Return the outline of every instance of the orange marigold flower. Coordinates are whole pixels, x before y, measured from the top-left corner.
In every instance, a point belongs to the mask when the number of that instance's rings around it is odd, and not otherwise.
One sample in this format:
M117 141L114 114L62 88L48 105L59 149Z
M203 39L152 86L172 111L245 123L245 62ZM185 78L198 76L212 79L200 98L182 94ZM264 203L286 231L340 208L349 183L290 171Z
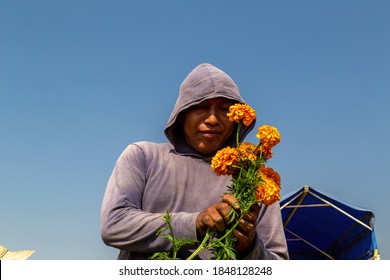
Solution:
M249 105L243 104L234 104L229 107L229 113L226 115L228 116L230 121L239 123L238 122L242 121L245 126L250 126L252 123L256 118L256 114L253 108L252 109Z
M267 167L263 167L259 169L262 179L262 183L255 191L255 196L257 201L262 203L266 205L270 205L277 201L281 200L280 191L281 187L280 186L281 180L279 174L271 168Z
M262 184L261 186L256 189L255 193L256 199L257 201L269 206L278 201L281 199L280 192L280 188L276 183L271 180L266 179Z
M233 167L238 165L239 156L236 148L232 148L228 146L218 151L212 159L211 162L211 166L217 175L217 176L226 175L231 175L235 173L235 169L237 168Z
M256 161L258 158L256 154L256 146L251 143L247 142L242 142L244 143L241 143L238 149L239 149L239 153L240 157L241 160L245 160Z
M268 160L268 159L272 158L273 153L271 148L267 146L261 145L259 149L262 155L262 157Z
M264 126L258 128L258 132L256 135L256 137L260 139L260 141L264 146L268 146L270 148L274 147L276 145L280 142L281 139L280 134L277 128L269 125L262 125Z
M270 178L275 181L276 184L280 186L281 184L281 178L278 172L276 172L273 168L262 166L259 170L259 171L263 178L264 177Z

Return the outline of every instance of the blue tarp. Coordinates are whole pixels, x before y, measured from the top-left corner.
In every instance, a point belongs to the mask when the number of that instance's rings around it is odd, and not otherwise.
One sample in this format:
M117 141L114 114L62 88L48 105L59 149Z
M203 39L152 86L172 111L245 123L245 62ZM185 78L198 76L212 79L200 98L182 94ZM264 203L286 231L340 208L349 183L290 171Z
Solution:
M284 226L290 257L290 259L297 260L311 260L334 259L344 260L373 259L378 258L378 252L374 230L374 214L369 210L357 207L341 200L325 194L310 187L306 186L301 189L286 196L281 202L281 209Z

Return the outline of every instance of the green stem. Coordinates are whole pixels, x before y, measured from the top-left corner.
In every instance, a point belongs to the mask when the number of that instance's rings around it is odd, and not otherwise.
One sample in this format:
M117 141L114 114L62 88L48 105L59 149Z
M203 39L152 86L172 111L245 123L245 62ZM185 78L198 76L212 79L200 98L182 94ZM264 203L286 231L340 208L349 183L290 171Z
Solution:
M195 257L203 250L209 248L207 247L212 247L212 244L208 245L210 246L205 246L207 242L211 235L210 232L209 228L206 232L206 234L198 248L187 258L187 260L191 260ZM233 226L227 231L226 231L224 235L217 240L215 241L212 242L214 243L220 242L224 239L227 238L238 225L241 219L243 218L244 214L240 214L242 215L237 220Z
M175 237L173 233L173 228L170 222L170 215L169 218L168 223L167 223L169 228L170 234L172 237L172 243L173 253L172 258L175 259L176 259L177 253L177 248L176 241Z
M242 124L240 121L237 126L236 141L237 148L238 148L240 144L239 141L239 134Z
M217 241L221 241L230 235L232 232L238 225L241 219L242 219L244 215L242 214L233 226L227 231L226 231L224 235L217 240Z
M187 260L191 260L196 256L203 250L207 248L207 246L205 246L205 245L207 241L210 237L210 233L209 228L206 232L206 234L198 248L187 258Z

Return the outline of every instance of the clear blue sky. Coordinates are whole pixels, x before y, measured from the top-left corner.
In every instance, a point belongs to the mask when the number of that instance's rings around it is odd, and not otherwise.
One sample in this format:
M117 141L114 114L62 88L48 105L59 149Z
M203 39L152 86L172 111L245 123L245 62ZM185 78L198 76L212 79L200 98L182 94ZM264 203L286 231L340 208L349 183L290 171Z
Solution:
M389 189L390 153L390 1L307 0L283 1L208 1L163 1L1 0L0 8L0 243L12 250L36 249L31 259L116 259L117 251L104 245L99 234L99 212L106 184L118 156L129 143L141 140L165 142L163 130L175 101L181 81L198 63L209 62L226 71L237 83L244 98L258 113L257 125L266 123L279 127L283 141L274 149L275 155L268 163L282 175L282 196L307 185L373 211L376 217L376 235L382 258L390 259ZM252 132L248 140L256 140Z

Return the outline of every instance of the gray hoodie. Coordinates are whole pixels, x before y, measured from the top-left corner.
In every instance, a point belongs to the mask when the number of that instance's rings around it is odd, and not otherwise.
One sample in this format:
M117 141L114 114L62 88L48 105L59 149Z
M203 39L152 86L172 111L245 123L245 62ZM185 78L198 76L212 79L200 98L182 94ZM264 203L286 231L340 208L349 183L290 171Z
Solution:
M189 147L184 138L178 120L180 113L190 107L210 98L223 97L241 103L245 103L240 94L236 85L228 75L219 69L209 64L201 64L188 75L181 85L179 95L164 132L170 143L137 142L129 145L119 157L109 180L102 204L101 215L101 233L103 241L108 245L120 249L118 259L147 259L155 252L171 250L171 243L164 238L156 235L157 230L164 226L163 215L167 209L172 213L171 223L176 237L196 239L196 230L195 221L199 212L220 200L222 195L227 189L231 182L230 176L216 176L210 165L210 158L205 157ZM279 203L268 207L261 204L257 227L257 238L253 250L245 259L288 259L288 254L281 217ZM250 132L255 124L248 127L243 127L240 132L240 142ZM185 259L194 248L183 248L178 256ZM235 146L235 131L225 145ZM212 255L208 252L203 252L199 255L199 259L209 259Z

